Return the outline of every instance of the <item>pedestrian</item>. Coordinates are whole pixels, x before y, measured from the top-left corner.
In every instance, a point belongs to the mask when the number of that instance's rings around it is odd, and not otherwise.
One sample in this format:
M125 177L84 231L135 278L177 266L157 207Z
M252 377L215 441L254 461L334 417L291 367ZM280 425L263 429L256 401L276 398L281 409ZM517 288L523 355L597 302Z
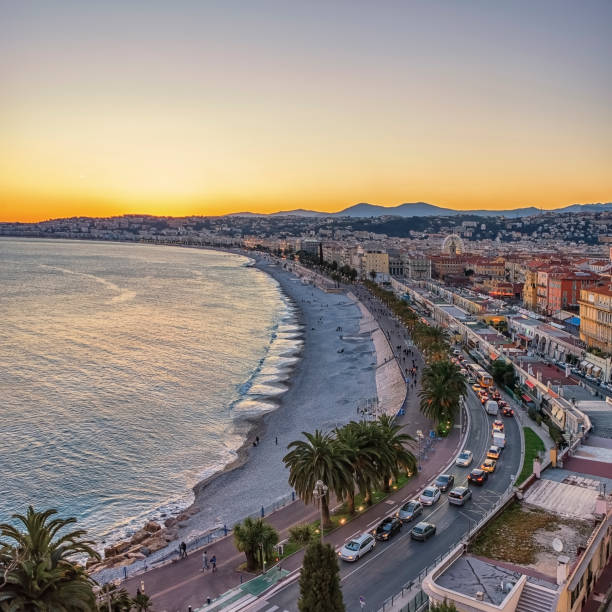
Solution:
M204 571L204 569L208 570L209 568L207 553L206 549L203 553L202 558L202 571Z
M275 437L275 444L278 445L278 437Z
M181 558L187 558L187 547L185 542L183 540L180 545L181 551Z
M259 444L260 440L259 436L256 436L256 441L257 445Z
M213 573L217 571L217 567L216 566L217 562L216 555L214 555L211 557L211 561L212 571Z

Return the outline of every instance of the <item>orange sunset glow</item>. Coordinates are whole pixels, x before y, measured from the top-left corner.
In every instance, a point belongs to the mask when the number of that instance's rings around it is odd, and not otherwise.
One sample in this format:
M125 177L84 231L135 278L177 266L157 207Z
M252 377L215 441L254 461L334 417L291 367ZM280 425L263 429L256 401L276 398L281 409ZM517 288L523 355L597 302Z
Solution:
M127 213L167 215L215 215L238 211L269 212L298 208L337 211L360 201L389 206L418 200L456 209L536 207L544 208L612 200L612 130L608 107L612 85L608 63L611 46L605 26L605 4L531 3L487 5L487 11L465 3L391 4L386 8L338 3L328 6L266 3L263 10L247 3L223 7L194 2L148 4L146 11L114 2L96 5L16 6L0 28L0 62L4 93L0 101L2 136L0 140L0 221L31 221L75 215L106 216Z

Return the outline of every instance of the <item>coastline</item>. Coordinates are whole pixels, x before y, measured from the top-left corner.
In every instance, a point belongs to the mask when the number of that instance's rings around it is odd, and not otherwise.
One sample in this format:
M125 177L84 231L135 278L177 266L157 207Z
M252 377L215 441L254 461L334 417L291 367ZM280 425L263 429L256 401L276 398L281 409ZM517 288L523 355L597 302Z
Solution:
M244 436L244 442L236 451L236 457L221 470L196 483L193 488L194 502L177 515L167 518L166 544L145 558L137 555L121 559L107 569L93 569L97 577L103 581L115 578L122 574L124 566L130 566L130 573L159 562L175 551L178 541L194 542L198 537L227 525L228 529L248 515L258 514L261 507L271 505L292 495L282 460L289 442L300 437L302 431L310 431L316 428L331 429L358 417L356 407L359 401L377 396L376 372L377 358L371 333L362 326L362 312L355 301L343 293L327 293L311 285L302 283L295 275L253 253L231 252L255 260L254 266L275 280L283 297L293 306L295 317L303 333L303 343L298 352L291 353L298 360L287 368L286 391L276 398L263 398L267 402L275 402L274 410L236 417L236 434ZM313 390L318 388L326 390L319 398ZM345 331L346 340L337 331L338 325ZM258 435L261 441L257 448L252 445ZM348 379L352 382L346 388L343 381Z

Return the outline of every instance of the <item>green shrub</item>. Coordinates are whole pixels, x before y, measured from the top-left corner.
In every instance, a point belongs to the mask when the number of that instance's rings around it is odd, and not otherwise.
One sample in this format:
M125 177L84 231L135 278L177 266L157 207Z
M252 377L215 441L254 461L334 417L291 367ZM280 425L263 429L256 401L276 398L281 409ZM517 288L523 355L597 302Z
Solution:
M289 529L290 539L294 542L300 544L308 544L313 538L314 533L311 525L307 524L299 524L294 526Z
M537 421L537 417L539 416L538 412L535 407L531 406L533 407L529 407L528 411L528 415L532 420Z

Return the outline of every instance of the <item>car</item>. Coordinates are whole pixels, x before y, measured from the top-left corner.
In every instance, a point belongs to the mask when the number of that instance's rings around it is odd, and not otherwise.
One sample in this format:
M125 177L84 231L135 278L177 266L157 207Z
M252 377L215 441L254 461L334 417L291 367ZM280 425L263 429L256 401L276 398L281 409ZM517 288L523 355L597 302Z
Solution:
M443 492L445 492L454 486L455 479L453 475L449 474L442 474L435 480L434 485Z
M484 405L488 400L489 402L489 398L488 394L484 393L486 394L482 394L478 397L480 397L481 404Z
M473 459L473 455L472 451L468 450L463 450L457 457L455 462L457 466L463 467L467 467L471 464Z
M418 500L414 499L408 502L402 506L396 514L397 517L403 522L407 522L411 521L418 516L423 513L423 506Z
M481 469L477 468L472 470L468 476L468 481L475 484L482 485L486 482L488 477L488 473Z
M432 485L425 488L419 497L419 501L424 505L432 505L436 503L440 497L441 494L439 489L435 486Z
M504 424L502 420L497 419L493 422L492 429L493 432L497 431L499 432L503 432L504 430Z
M338 555L342 560L352 562L356 561L365 554L371 551L375 545L375 538L369 533L363 533L359 536L351 539L342 546L338 552Z
M402 522L399 518L392 516L394 517L386 517L376 528L373 532L375 539L385 541L400 531L402 526Z
M477 383L476 383L472 385L472 389L476 392L480 391L483 388Z
M498 400L498 406L501 408L508 406L508 404L505 400L501 399L502 400Z
M501 394L498 392L500 391L494 391L492 394L492 398L497 401L499 402L501 399Z
M492 459L487 459L481 464L480 468L486 472L491 473L495 471L496 467L496 461Z
M468 375L467 379L467 383L471 385L472 385L476 383L476 379L472 376Z
M462 506L471 498L472 494L471 490L467 487L463 486L460 486L453 489L449 492L448 498L449 504Z
M503 408L502 406L502 415L506 417L510 417L514 416L514 413L513 409L508 406L504 406Z
M496 446L491 446L487 452L487 458L498 460L501 454L501 448L500 448Z
M436 526L432 523L423 521L415 525L410 532L411 538L415 540L425 541L436 533Z

